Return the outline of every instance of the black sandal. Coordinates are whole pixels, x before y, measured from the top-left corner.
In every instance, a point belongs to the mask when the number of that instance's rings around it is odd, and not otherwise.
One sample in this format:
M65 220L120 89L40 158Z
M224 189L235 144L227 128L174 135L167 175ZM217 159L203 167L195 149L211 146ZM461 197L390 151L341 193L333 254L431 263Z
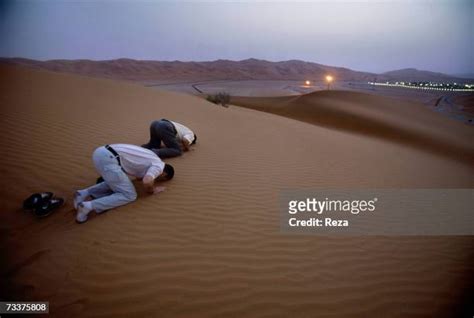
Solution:
M34 210L40 206L45 202L50 200L53 196L53 192L44 192L42 193L34 193L23 202L23 209L28 210Z
M53 198L49 200L46 200L39 206L35 209L35 215L38 217L45 217L49 215L56 209L64 205L65 201L64 199L60 198Z

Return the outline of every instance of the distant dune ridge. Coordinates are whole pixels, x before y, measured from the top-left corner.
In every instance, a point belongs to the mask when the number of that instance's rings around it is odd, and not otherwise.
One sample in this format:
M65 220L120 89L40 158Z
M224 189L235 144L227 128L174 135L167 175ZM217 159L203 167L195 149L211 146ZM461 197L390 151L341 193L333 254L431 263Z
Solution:
M278 205L280 190L291 188L472 188L474 184L474 166L439 153L340 128L352 125L344 116L353 115L373 123L390 123L412 131L418 115L400 104L380 103L364 94L352 96L349 103L344 92L332 92L302 97L299 104L286 103L295 107L294 113L309 109L316 100L322 107L310 116L322 116L330 104L338 113L330 114L324 127L292 119L292 110L286 109L288 117L232 106L224 109L197 97L156 90L132 83L93 78L0 64L0 147L2 221L0 225L0 295L17 300L49 300L51 317L387 317L460 317L472 303L474 247L474 237L338 237L287 235L280 233ZM94 149L107 143L125 143L140 144L147 140L149 122L162 117L181 121L196 131L199 137L195 150L167 161L176 167L175 179L166 184L167 190L158 196L149 196L138 186L138 201L91 218L85 225L75 225L72 204L72 191L92 184L97 176L90 157ZM67 199L66 207L40 221L20 209L22 200L33 192L50 190ZM423 135L448 142L459 137L459 148L467 143L462 125L435 114L427 117L420 128ZM374 111L374 104L386 110L390 118Z
M280 97L232 97L231 103L241 106L289 117L321 126L357 133L394 142L454 159L471 165L474 161L474 131L471 127L447 120L419 103L400 100L382 96L350 91L320 91L300 96Z
M444 74L413 69L405 69L378 74L352 70L347 68L330 66L298 60L292 60L277 62L272 62L253 58L239 61L223 60L204 62L163 61L120 59L99 61L87 60L59 60L41 61L19 58L0 58L0 61L11 64L35 67L51 71L72 73L91 76L129 80L142 81L211 80L321 80L329 73L340 81L396 81L423 81L468 83L474 81L463 78L459 78Z

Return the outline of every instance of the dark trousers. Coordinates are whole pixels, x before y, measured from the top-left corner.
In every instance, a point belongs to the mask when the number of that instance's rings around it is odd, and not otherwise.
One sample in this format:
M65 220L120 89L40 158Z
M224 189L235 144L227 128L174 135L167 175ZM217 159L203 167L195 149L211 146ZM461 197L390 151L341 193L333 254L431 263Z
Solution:
M165 119L162 119L157 121L153 121L150 126L150 141L146 144L141 146L145 148L150 149L156 153L161 159L167 158L174 157L178 156L182 154L182 150L179 142L177 138L177 133L176 129L173 124L169 121ZM161 142L164 142L165 147L161 148Z

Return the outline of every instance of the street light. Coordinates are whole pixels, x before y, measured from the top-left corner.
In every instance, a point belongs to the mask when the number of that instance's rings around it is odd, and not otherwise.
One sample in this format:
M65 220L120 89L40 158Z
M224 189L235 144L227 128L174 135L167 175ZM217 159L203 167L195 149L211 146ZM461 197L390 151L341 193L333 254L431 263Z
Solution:
M327 83L328 87L327 86L328 91L330 89L330 85L333 80L333 77L331 75L327 75L326 78Z

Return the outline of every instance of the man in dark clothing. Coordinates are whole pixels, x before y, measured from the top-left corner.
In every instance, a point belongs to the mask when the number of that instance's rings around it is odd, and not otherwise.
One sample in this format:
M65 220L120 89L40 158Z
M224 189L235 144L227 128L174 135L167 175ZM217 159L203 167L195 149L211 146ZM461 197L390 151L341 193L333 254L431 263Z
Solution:
M153 121L150 126L150 139L147 144L141 145L145 148L150 149L158 155L161 159L179 156L185 151L189 150L190 146L196 143L197 137L194 132L184 125L165 119L161 119L157 121ZM163 142L164 147L161 146Z

